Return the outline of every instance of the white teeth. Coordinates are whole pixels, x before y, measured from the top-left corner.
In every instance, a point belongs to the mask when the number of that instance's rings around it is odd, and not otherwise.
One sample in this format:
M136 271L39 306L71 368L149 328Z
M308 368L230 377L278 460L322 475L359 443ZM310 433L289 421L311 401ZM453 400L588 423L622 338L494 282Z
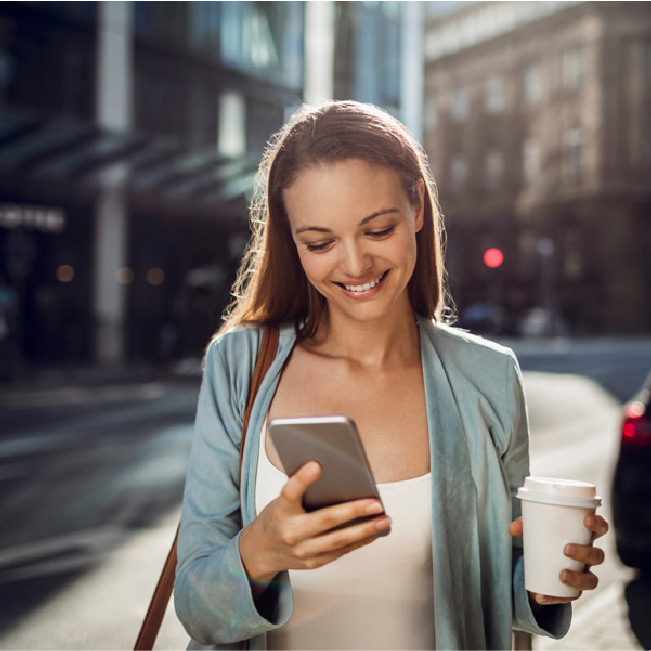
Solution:
M349 285L343 284L344 288L348 291L355 292L360 292L367 291L371 289L377 285L383 278L384 274L381 275L381 276L374 280L368 283L361 285Z

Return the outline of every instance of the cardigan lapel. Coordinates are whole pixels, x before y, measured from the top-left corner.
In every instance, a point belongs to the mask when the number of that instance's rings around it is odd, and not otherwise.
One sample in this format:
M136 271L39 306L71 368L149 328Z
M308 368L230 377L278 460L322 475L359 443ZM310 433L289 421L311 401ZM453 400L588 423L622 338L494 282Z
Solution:
M478 576L477 502L474 482L470 469L470 462L466 438L458 406L444 361L438 351L436 328L420 319L421 353L426 398L431 460L433 520L433 553L436 648L443 649L467 648L486 648Z

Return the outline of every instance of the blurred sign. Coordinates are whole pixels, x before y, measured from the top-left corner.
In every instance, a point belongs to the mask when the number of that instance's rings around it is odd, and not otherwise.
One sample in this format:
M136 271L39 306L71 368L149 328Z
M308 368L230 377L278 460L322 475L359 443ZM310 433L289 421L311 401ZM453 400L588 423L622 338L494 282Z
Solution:
M8 228L12 229L20 227L35 230L57 232L62 230L65 226L65 215L61 209L54 207L30 205L0 203L0 227Z

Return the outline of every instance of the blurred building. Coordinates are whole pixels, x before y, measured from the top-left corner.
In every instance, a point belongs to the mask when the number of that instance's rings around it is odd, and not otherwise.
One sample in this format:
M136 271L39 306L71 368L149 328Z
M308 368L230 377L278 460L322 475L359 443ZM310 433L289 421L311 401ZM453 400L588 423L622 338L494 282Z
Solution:
M247 207L253 191L255 171L268 138L304 100L312 104L334 96L377 103L401 118L419 136L422 116L422 3L418 2L3 2L0 6L0 375L10 359L25 359L35 364L88 361L111 363L132 359L160 359L199 354L216 328L249 233Z
M424 117L425 144L437 180L448 233L448 260L452 289L463 321L465 316L504 319L495 326L515 333L523 325L538 331L605 332L648 332L651 328L651 138L651 4L640 2L477 2L446 16L429 18L425 38L425 94ZM484 263L484 252L495 248L505 255L502 265L492 269Z
M46 2L4 2L0 7L0 277L12 290L12 311L6 316L1 357L46 362L93 360L115 362L130 358L157 358L200 353L219 322L219 315L228 298L229 285L248 236L247 204L252 192L254 174L267 138L283 124L289 110L301 104L303 95L304 5L300 2Z

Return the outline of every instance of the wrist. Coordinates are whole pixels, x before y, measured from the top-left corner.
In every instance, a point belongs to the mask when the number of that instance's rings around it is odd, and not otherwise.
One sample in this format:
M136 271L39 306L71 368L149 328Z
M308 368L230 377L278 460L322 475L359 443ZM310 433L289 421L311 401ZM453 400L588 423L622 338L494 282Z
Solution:
M254 536L250 525L243 529L240 535L238 543L241 561L248 579L253 586L264 589L273 579L277 575L278 571L265 567L264 560L264 554L256 550Z

